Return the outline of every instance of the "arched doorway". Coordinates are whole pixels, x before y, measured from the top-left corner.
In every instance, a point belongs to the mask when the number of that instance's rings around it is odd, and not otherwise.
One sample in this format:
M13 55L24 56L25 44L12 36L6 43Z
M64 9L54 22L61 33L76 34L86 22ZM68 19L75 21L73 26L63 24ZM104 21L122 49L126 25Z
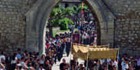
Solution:
M51 12L51 11L55 5L60 1L58 0L38 0L36 4L33 7L26 15L27 20L26 24L27 22L26 29L26 49L30 51L38 51L42 53L46 52L45 51L44 47L45 45L45 29L47 24L46 23L48 22L46 22L49 18L49 16ZM99 39L100 44L113 44L113 32L114 26L113 28L114 24L113 26L114 21L114 17L111 12L109 12L110 11L106 8L101 6L105 6L104 5L101 1L95 0L85 0L86 2L90 7L93 12L95 12L95 13L97 17L99 22L98 29L100 34ZM108 11L108 13L110 14L104 14L106 13L102 10ZM107 16L113 17L108 20L105 19L109 18Z

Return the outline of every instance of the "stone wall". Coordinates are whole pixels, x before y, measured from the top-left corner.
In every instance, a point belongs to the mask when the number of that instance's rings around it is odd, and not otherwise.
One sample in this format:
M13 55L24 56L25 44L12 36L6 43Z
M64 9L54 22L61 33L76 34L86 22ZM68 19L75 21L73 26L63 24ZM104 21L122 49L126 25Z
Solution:
M126 53L132 54L134 55L138 55L140 54L139 50L140 52L140 1L138 0L104 0L104 1L111 10L115 14L116 18L115 27L115 47L121 47L121 52Z
M121 47L121 50L124 54L125 52L127 53L135 55L139 55L140 54L139 50L140 52L140 0L104 0L109 8L112 10L110 11L113 11L116 17L115 24L115 47Z
M111 10L117 15L124 15L130 12L131 11L133 11L140 12L140 1L138 0L101 0L104 1Z
M127 53L135 55L139 55L140 51L139 53L140 49L140 19L139 21L140 17L140 16L138 12L135 12L133 11L127 14L124 15L126 16L120 16L116 17L118 18L115 23L115 46L117 47L121 47L121 51L123 52L127 52Z
M35 1L36 0L0 0L0 52L1 50L8 51L6 50L10 51L14 49L18 47L25 47L25 32L26 34L25 30L26 24L25 25L26 19L25 14L30 8ZM11 50L9 50L10 48Z

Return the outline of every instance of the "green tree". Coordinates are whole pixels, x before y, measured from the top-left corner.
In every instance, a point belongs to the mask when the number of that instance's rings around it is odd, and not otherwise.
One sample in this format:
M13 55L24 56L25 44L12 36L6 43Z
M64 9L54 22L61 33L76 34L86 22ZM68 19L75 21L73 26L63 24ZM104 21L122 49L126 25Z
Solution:
M78 7L78 11L79 11L83 10L88 11L88 7L85 3L82 8L82 4L81 3Z
M71 19L67 18L62 18L64 19L60 19L59 24L60 22L59 26L60 24L60 29L63 30L67 30L69 28L68 25L73 25L74 23Z
M67 30L68 29L68 25L70 25L74 24L73 20L71 19L72 17L73 16L77 13L81 12L82 9L87 10L88 10L88 6L86 5L83 6L83 8L81 3L78 7L76 6L64 8L60 6L57 5L55 8L54 7L50 15L49 23L48 28L49 26L50 35L52 35L52 27L56 27L59 26L61 30Z
M48 27L50 32L50 35L52 35L52 27L57 27L58 26L61 28L59 29L66 30L68 29L68 27L69 24L74 24L74 23L71 18L71 16L73 16L75 12L74 8L73 7L69 7L65 8L59 7L58 6L54 8L53 9L50 15L49 23Z

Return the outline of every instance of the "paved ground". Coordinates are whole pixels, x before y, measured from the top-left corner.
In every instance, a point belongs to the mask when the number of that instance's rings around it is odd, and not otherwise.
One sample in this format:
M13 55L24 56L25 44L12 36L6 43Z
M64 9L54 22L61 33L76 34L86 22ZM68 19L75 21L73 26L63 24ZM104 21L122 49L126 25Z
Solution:
M73 56L72 54L67 57L66 58L66 54L64 54L63 57L60 62L57 62L57 63L53 65L52 70L59 70L59 66L62 61L62 59L66 59L66 62L69 63L70 63L70 56L72 60ZM80 59L78 59L78 62L81 63L79 64L84 63L84 61Z

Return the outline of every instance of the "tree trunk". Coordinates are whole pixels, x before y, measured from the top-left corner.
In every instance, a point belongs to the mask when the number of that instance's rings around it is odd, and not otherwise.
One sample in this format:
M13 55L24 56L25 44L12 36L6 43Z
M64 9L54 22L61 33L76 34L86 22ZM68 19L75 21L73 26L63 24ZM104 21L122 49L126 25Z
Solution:
M49 32L50 37L53 37L53 29L51 25L49 24L51 23L48 24Z

